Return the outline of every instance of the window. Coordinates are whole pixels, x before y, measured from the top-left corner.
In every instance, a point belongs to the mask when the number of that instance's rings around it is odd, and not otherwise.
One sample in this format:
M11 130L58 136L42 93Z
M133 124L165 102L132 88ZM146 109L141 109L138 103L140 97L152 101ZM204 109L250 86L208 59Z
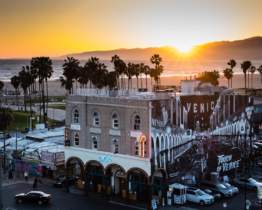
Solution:
M100 120L99 113L98 112L94 112L93 115L93 126L100 126Z
M146 153L146 138L145 136L141 136L135 143L135 155L142 157L145 157Z
M73 123L74 123L78 124L79 122L79 112L76 108L74 111L73 119Z
M79 135L80 134L76 133L74 139L75 145L78 146L79 144Z
M119 119L117 114L115 112L112 116L112 126L114 129L118 129L119 127Z
M113 139L112 144L112 152L116 154L119 153L119 144L118 139Z
M92 149L93 149L97 150L98 148L98 140L96 136L93 136L92 139Z
M141 121L139 116L137 115L136 114L134 121L134 130L140 130Z

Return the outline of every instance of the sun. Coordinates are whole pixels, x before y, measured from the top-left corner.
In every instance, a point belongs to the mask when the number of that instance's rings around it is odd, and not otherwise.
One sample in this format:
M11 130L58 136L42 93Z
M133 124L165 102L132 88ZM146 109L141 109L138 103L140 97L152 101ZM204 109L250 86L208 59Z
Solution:
M192 44L185 42L181 42L183 43L177 43L175 46L178 50L179 51L184 54L189 53L190 53L193 47L193 45L190 45Z

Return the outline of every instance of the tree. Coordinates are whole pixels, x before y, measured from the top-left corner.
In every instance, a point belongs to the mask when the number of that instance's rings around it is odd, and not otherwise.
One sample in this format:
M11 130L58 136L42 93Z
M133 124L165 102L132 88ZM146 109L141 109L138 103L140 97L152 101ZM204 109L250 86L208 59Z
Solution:
M4 85L4 84L1 80L0 82L0 92L2 92Z
M262 65L257 68L259 69L257 69L260 75L260 81L262 84Z
M233 72L231 68L227 68L223 70L224 76L228 81L228 89L230 86L230 80L231 80L233 76Z
M252 65L250 61L244 61L241 65L242 70L244 74L245 86L245 93L246 91L246 78L247 80L246 75L248 70L251 66Z
M26 68L23 66L21 71L19 72L20 84L21 87L23 91L24 97L24 110L27 111L27 101L28 89L31 84L31 81L30 74L27 70L26 72Z
M231 85L231 89L232 87L232 82L234 71L233 70L237 63L236 62L234 59L231 59L227 64L229 65L232 71Z
M147 65L144 66L144 70L143 73L145 74L146 86L146 90L148 87L147 80L147 76L150 75L150 67Z
M255 73L256 69L256 67L255 66L251 66L250 68L251 78L251 87L253 90L253 74Z
M121 59L120 58L118 55L114 55L111 59L111 61L114 65L114 69L117 74L118 79L121 78L121 86L119 81L118 83L118 87L120 88L124 88L124 86L123 77L122 77L125 73L127 68L126 63Z
M126 72L125 73L128 79L128 91L130 87L130 83L131 85L131 90L132 88L132 77L134 76L135 72L135 65L136 64L132 63L129 62L127 66Z
M106 75L106 82L109 89L111 90L115 88L116 88L117 84L117 73L114 71L110 71L112 72L108 72Z
M151 60L150 58L151 63L155 65L155 67L156 68L152 69L152 76L153 76L155 81L157 84L158 87L160 84L160 75L161 75L163 71L163 67L164 66L160 65L162 61L162 59L158 54L154 54L151 58Z
M214 71L206 71L200 74L197 79L198 80L202 83L208 82L215 86L217 86L219 83L218 79L220 78L219 72L216 70L212 70Z
M2 93L4 87L4 83L0 80L0 95L1 97ZM1 98L0 96L0 108L2 103L1 100L2 96Z
M140 64L135 64L134 67L134 76L135 76L137 81L136 88L139 89L139 80L138 80L140 73Z
M14 75L11 79L11 83L15 90L16 100L16 104L18 107L18 94L20 83L20 77L16 75Z
M39 92L41 93L42 107L44 119L44 123L46 124L47 122L48 104L48 80L52 75L53 74L52 61L49 57L36 57L31 59L31 68L35 71L37 72L39 84Z

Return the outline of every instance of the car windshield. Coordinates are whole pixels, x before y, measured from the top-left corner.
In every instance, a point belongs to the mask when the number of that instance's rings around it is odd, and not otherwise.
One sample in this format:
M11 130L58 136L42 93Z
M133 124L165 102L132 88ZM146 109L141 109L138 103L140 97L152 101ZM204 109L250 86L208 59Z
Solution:
M224 184L226 187L230 187L232 186L228 183L224 183Z
M249 178L248 181L253 184L256 184L257 182L255 179L251 178Z
M222 184L218 184L217 186L219 187L217 188L226 189L226 186Z
M201 196L206 195L206 193L204 191L200 190L196 190L196 195Z
M212 191L208 189L205 189L205 192L210 193L208 194L212 193Z

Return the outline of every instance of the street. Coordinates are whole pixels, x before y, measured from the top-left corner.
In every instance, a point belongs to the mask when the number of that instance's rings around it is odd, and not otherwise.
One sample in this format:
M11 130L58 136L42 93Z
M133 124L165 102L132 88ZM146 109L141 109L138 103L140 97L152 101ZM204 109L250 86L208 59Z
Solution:
M100 198L88 197L84 194L74 193L66 193L63 189L55 188L49 183L40 184L38 190L41 190L47 193L52 193L52 201L50 205L44 206L39 206L36 204L16 204L14 200L14 195L22 192L26 192L32 190L32 184L19 183L17 184L5 185L3 188L3 195L4 207L19 210L33 210L37 209L40 210L44 209L53 210L92 210L96 209L98 210L102 209L113 210L122 210L143 209L140 207L130 206L124 205L126 204L121 205L116 203L110 202ZM242 189L240 194L228 199L223 199L210 206L206 206L202 207L196 204L192 204L188 203L180 209L194 209L217 210L225 209L232 210L237 210L244 209L244 194ZM256 193L248 191L247 194L247 199L253 201L256 197ZM174 206L172 207L162 208L164 209L179 209L179 206Z

